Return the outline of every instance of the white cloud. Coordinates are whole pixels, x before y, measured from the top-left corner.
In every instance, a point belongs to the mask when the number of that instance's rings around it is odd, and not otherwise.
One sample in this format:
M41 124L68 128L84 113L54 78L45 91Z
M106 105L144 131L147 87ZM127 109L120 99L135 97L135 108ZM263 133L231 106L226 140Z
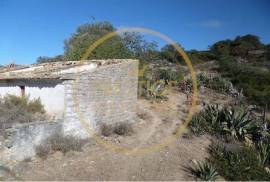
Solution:
M217 20L205 20L207 21L203 21L198 24L201 26L207 28L220 28L223 24L221 21Z

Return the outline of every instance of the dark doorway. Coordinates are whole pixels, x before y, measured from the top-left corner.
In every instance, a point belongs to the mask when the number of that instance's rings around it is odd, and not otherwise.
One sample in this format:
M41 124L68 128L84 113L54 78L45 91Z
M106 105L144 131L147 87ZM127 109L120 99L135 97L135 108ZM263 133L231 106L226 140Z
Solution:
M20 86L21 92L21 97L25 97L25 86Z

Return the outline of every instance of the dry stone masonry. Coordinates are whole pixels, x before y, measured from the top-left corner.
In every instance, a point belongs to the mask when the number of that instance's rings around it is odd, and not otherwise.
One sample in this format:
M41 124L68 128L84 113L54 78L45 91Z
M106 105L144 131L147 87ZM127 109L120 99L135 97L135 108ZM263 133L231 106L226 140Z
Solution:
M90 137L88 129L95 132L100 124L105 123L109 124L123 122L134 122L136 115L137 87L138 87L138 60L94 60L82 62L61 62L40 64L21 68L17 70L0 70L0 96L11 93L16 95L20 95L20 89L23 85L25 94L33 94L36 98L40 98L42 103L45 103L45 108L50 108L49 114L55 114L59 117L53 121L39 121L22 125L16 124L10 128L0 129L0 143L1 161L8 159L22 160L35 154L34 148L51 135L56 132L81 138L86 138ZM53 83L54 86L47 87L48 83ZM12 83L12 87L9 87L6 83ZM53 112L55 107L58 111Z
M106 66L103 67L90 72L86 72L76 75L77 79L65 82L66 94L66 108L63 127L64 133L84 137L88 135L82 130L81 122L87 123L94 131L101 123L105 123L132 122L135 116L136 103L137 99L138 71L138 61L133 61L131 62L127 62Z

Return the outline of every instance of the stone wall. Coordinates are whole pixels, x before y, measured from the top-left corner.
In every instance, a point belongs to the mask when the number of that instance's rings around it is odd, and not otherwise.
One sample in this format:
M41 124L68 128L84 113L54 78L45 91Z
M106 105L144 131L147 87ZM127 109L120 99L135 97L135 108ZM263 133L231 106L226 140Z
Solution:
M85 129L85 127L93 131L102 123L132 122L134 120L136 107L138 80L138 60L123 60L122 63L104 66L90 72L81 73L76 76L76 80L72 81L65 81L66 97L66 108L63 126L64 133L68 135L73 135L83 137L89 136Z

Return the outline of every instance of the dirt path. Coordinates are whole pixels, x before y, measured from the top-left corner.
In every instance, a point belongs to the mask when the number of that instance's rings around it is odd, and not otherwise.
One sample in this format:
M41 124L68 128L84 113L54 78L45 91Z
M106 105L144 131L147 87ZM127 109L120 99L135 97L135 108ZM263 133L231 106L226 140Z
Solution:
M64 157L62 153L57 152L50 156L46 160L34 159L30 162L22 162L12 170L19 175L20 179L27 180L195 180L185 172L184 167L190 165L192 159L203 160L207 155L206 147L211 143L211 138L207 136L198 138L188 138L180 137L173 143L161 150L152 152L142 155L128 155L120 153L116 153L110 150L106 149L102 146L91 142L85 146L83 152L69 152ZM145 100L140 100L138 113L141 118L134 126L134 134L125 137L119 136L108 137L104 139L114 144L131 148L135 151L141 148L153 145L162 141L165 137L173 135L174 131L185 117L187 113L187 104L185 96L175 91L169 92L169 101L158 103L151 103ZM210 101L208 96L202 94L200 97L203 101L212 103L219 102L225 104L229 99L224 97L211 95ZM202 108L201 103L198 107L198 109Z

